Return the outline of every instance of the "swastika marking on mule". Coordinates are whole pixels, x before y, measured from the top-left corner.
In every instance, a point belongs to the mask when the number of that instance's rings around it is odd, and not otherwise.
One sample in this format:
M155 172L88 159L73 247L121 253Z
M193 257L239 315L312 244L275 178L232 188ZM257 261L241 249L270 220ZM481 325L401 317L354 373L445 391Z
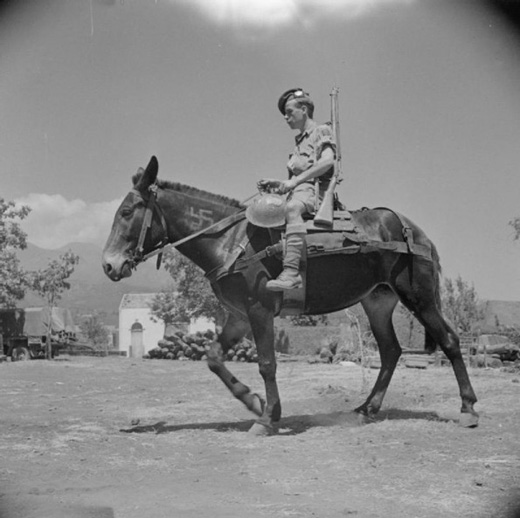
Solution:
M213 224L215 221L213 215L213 211L209 209L196 208L191 205L188 212L188 218L192 226L195 230L199 230L203 228Z

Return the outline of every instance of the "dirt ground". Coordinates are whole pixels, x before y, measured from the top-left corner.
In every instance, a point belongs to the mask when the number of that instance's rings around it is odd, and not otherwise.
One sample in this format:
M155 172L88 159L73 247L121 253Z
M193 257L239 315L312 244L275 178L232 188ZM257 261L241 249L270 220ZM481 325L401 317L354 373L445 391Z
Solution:
M351 411L367 395L361 368L288 361L279 363L278 376L284 414L278 436L254 437L246 432L253 422L252 417L207 368L204 362L190 362L112 358L62 358L55 361L36 361L0 364L1 437L0 442L0 518L89 518L320 517L429 517L513 518L520 502L519 394L520 374L473 368L470 372L479 399L480 427L466 430L456 424L460 402L452 369L432 366L425 370L398 367L378 420L361 426ZM238 378L263 395L263 385L256 364L233 363L230 368ZM374 383L377 370L368 370L365 381Z

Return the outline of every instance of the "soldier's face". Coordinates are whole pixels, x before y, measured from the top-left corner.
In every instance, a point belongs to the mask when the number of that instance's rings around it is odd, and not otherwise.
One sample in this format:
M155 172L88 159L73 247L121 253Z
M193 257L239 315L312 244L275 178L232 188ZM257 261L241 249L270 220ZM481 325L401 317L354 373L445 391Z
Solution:
M285 106L285 113L284 117L287 123L291 129L295 129L300 130L304 127L307 116L307 110L306 106L298 107L298 101L294 99L288 101Z

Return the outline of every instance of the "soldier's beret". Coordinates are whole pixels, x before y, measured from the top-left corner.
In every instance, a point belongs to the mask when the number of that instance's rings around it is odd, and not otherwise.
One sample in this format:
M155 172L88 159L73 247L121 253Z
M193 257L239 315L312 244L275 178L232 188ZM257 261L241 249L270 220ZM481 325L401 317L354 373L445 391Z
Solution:
M281 95L278 101L278 108L282 115L285 115L285 106L288 101L294 99L304 100L313 104L309 94L300 88L295 88L288 90Z

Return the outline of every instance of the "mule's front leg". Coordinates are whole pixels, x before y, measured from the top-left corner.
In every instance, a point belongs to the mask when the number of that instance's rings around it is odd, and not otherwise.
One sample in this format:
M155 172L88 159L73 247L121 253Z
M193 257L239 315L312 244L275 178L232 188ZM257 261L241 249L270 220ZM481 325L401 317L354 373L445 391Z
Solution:
M249 387L238 380L227 368L224 363L223 354L233 345L242 339L249 329L249 325L245 322L230 314L222 331L218 338L218 342L214 342L208 352L207 359L209 369L219 377L235 398L239 399L247 408L258 416L262 416L265 404L263 400L259 395L251 393Z
M281 416L281 404L276 379L276 361L274 345L274 315L272 311L257 303L249 309L248 314L257 350L258 356L259 370L264 380L266 392L266 404L260 417L250 430L250 433L257 435L268 435L276 432L276 428Z
M214 342L208 352L207 359L209 369L219 377L230 391L234 397L241 401L247 408L258 416L262 416L265 404L264 400L257 394L251 393L250 388L237 379L227 368L224 363L222 345L218 342Z

